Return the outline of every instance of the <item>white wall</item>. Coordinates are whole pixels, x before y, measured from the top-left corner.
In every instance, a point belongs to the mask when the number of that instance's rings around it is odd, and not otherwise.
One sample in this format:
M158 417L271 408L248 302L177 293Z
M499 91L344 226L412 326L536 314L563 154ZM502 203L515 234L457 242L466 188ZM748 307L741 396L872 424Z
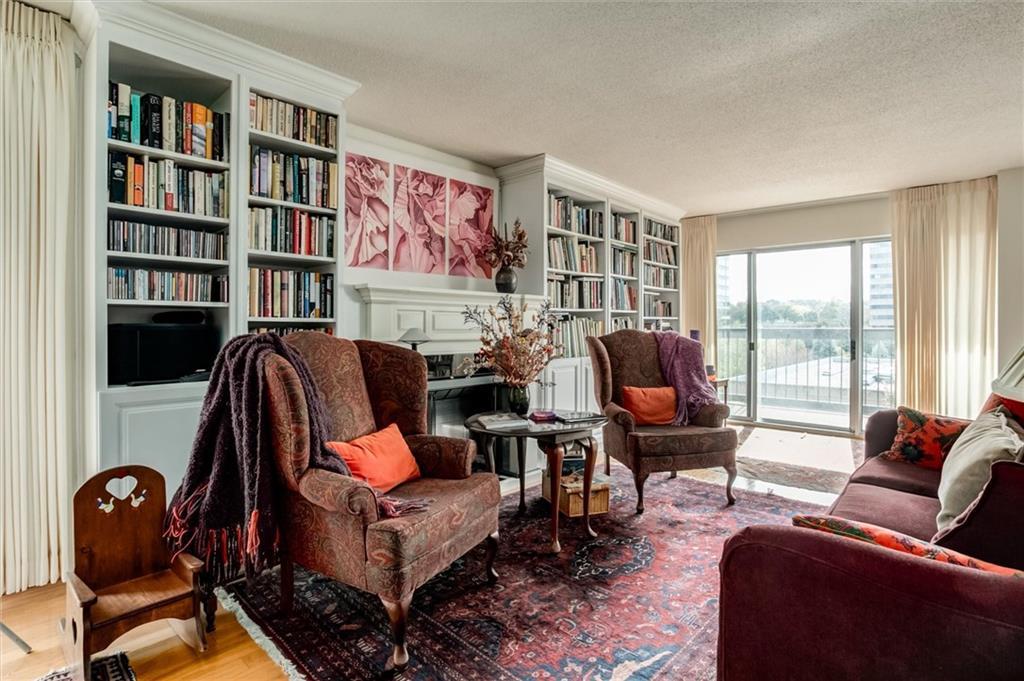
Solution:
M421 170L491 188L494 192L494 209L495 221L500 215L501 200L499 182L492 168L424 146L358 126L348 125L345 151L366 155L389 162L408 166ZM360 284L407 287L423 287L452 290L494 291L494 280L443 275L399 272L343 266L339 313L342 335L355 338L364 337L367 332L362 313L362 301L353 286ZM344 234L341 233L339 253L344 257Z
M862 197L778 207L720 215L718 219L718 250L722 252L828 242L885 236L891 233L888 195L875 194Z
M1024 167L998 171L998 304L997 331L998 365L1001 370L1024 343Z

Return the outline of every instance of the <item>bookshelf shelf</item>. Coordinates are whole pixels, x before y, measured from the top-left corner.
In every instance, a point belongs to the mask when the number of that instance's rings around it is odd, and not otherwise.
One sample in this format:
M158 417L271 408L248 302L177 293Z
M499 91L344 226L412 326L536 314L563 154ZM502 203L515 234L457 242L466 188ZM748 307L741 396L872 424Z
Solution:
M600 273L591 273L568 270L553 268L548 268L548 274L560 275L578 278L597 279L603 279L604 275Z
M645 285L645 295L658 295L664 293L678 293L678 289L676 288L661 287L650 285Z
M211 301L206 302L198 301L173 301L159 300L137 299L107 299L107 304L111 306L138 307L174 307L197 308L226 308L231 304L227 302Z
M668 269L676 269L677 265L662 263L656 261L644 259L643 262L646 265Z
M339 154L337 150L275 134L249 128L249 138L251 143L276 150L312 156L328 160L335 160Z
M614 309L610 311L614 315L635 315L638 310L620 309Z
M613 272L610 276L614 279L618 279L628 281L638 281L639 278L635 276L618 274Z
M645 233L645 238L650 241L667 245L675 247L677 244L670 240L646 234Z
M598 313L602 313L604 309L602 306L597 308L551 308L551 312L556 313L584 313L589 314Z
M107 211L111 217L122 217L131 218L141 222L157 224L183 225L201 225L224 228L230 226L230 218L225 218L208 216L136 206L108 202Z
M331 265L336 264L336 258L327 256L320 256L250 249L248 253L250 263L272 264L282 264L304 266Z
M250 316L247 321L251 324L280 325L307 324L320 325L327 325L334 324L335 320L333 317L314 318L296 317L254 317Z
M669 321L679 319L675 316L651 316L645 315L643 319L648 320Z
M638 244L611 239L609 241L612 247L624 250L637 251L639 247Z
M253 195L249 195L249 206L277 207L290 208L300 210L313 214L335 216L338 212L336 208L332 208L315 206L294 202L275 199Z
M184 256L176 256L108 250L106 254L109 262L121 262L142 265L152 265L156 267L166 267L172 264L175 268L200 269L210 269L228 267L230 261Z
M120 151L135 155L146 156L155 159L168 159L183 167L207 170L216 172L230 170L230 163L162 149L108 138L107 143L108 149Z

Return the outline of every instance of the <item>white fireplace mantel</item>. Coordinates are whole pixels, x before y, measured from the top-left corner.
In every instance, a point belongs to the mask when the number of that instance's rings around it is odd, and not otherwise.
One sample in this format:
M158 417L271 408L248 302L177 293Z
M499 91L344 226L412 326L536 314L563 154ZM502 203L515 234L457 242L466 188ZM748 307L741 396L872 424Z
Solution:
M409 328L422 328L432 341L419 349L426 354L471 353L479 349L479 330L464 323L463 312L467 305L486 306L496 304L502 294L490 292L414 287L400 287L361 284L354 286L363 301L363 318L366 337L372 340L394 342ZM541 295L514 294L513 299L518 303L526 303L535 310L545 299Z

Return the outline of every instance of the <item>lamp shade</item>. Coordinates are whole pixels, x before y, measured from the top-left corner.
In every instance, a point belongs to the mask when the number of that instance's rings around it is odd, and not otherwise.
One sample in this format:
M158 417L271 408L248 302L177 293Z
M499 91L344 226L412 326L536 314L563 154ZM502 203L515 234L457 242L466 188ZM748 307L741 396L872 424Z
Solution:
M1023 346L1003 369L999 376L992 384L993 393L1011 400L1024 402L1024 348Z
M414 346L419 344L428 342L431 340L429 336L427 336L422 328L410 328L405 331L398 341L404 343Z

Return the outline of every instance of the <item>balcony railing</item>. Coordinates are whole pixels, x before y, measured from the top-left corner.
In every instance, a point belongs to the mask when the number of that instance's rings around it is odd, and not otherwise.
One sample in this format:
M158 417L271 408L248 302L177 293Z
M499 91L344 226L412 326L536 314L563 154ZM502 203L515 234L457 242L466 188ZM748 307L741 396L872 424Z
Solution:
M757 371L760 417L823 423L829 425L842 425L849 408L851 373L849 328L806 328L787 326L760 328L757 346ZM895 334L892 328L866 328L863 335L861 397L864 415L895 406ZM747 330L742 327L723 327L718 329L718 377L729 378L729 403L735 416L750 416L747 403Z

